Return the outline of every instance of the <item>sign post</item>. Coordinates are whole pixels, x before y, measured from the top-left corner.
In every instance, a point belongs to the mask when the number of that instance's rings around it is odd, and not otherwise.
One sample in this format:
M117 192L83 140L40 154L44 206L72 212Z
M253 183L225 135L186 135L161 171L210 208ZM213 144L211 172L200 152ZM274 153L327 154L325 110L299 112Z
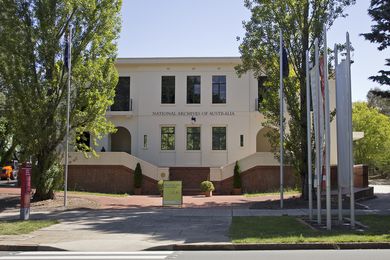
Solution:
M182 206L183 202L182 191L182 181L164 181L163 184L163 206Z
M21 181L21 193L20 206L21 204L20 213L20 219L23 220L29 220L30 213L31 185L31 164L27 163L24 163L21 169L21 175L20 173Z

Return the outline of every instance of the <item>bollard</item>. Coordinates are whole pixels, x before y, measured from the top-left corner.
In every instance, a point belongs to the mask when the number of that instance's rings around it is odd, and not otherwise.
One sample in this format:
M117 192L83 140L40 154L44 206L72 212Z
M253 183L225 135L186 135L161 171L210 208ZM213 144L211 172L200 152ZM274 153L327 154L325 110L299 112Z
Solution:
M21 169L21 174L19 175L21 179L21 193L20 206L21 204L20 213L20 219L23 220L29 220L30 213L31 185L31 164L27 163L24 163Z

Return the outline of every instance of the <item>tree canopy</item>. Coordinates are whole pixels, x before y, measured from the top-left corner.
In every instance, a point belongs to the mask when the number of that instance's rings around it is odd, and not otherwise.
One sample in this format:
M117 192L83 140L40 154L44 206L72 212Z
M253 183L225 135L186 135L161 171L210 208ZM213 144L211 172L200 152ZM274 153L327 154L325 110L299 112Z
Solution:
M362 34L365 38L365 39L370 41L370 42L379 44L378 50L382 51L386 49L390 44L390 0L371 0L370 6L368 10L368 13L371 17L374 23L371 27L371 32ZM379 73L381 75L371 76L370 79L382 85L386 85L390 86L390 70L380 70ZM386 66L390 66L390 58L386 58Z
M291 1L275 0L245 0L245 5L251 12L251 19L243 23L246 33L240 48L242 64L237 67L237 72L241 74L250 70L254 71L255 77L266 76L267 80L259 90L261 97L260 109L267 119L264 125L273 128L279 128L279 64L278 60L279 38L279 30L282 30L285 46L287 50L290 67L289 77L284 80L284 90L287 106L287 111L289 115L288 126L289 130L285 137L286 161L295 167L301 178L303 196L306 197L307 193L306 182L307 178L307 142L306 127L307 123L306 114L306 59L305 54L306 50L313 47L315 38L319 39L321 45L323 41L323 25L326 24L328 29L336 18L345 16L344 9L355 3L355 0L295 0ZM271 144L276 148L279 144L278 133L272 132L269 136ZM277 151L275 156L279 156Z
M361 139L354 142L354 164L368 164L371 172L379 173L383 175L390 174L390 167L388 163L390 160L390 118L387 116L379 112L378 109L370 107L364 102L357 102L353 104L353 112L352 116L353 124L353 130L364 132L364 138Z
M72 140L76 139L85 132L89 132L93 141L114 129L112 124L105 117L106 108L112 104L118 76L114 64L117 50L116 43L121 26L120 16L121 0L28 0L22 1L0 0L0 84L6 96L6 111L4 115L12 126L14 136L22 147L24 159L31 157L33 164L33 181L36 187L35 199L45 199L54 197L53 190L61 176L58 165L66 131L66 111L67 79L69 75L63 63L65 45L64 37L70 25L72 29L72 70L71 109L70 120Z

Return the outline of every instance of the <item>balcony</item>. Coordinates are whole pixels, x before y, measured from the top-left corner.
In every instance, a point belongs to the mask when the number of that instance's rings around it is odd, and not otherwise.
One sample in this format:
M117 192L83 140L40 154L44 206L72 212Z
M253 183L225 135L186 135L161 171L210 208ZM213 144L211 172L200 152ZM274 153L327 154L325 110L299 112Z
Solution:
M106 113L106 116L109 117L127 117L129 118L133 116L133 101L131 97L129 100L122 100L122 102L116 102L110 107Z

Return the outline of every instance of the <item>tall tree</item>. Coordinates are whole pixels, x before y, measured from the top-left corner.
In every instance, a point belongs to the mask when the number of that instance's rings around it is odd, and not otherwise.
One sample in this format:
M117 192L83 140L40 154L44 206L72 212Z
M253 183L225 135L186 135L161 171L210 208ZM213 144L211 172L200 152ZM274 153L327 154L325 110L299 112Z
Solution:
M379 44L378 50L382 51L390 46L390 0L371 0L370 6L368 10L368 13L371 17L374 23L371 27L371 33L362 34L365 38L371 42ZM370 79L382 85L386 85L390 86L390 70L380 70L379 73L381 75L371 76ZM386 66L390 66L390 58L386 58Z
M364 132L364 138L355 141L354 148L354 159L356 164L368 164L371 173L378 173L385 176L390 174L390 167L388 163L390 159L390 121L389 117L379 112L378 109L370 107L365 102L358 102L353 104L352 116L353 122L353 130Z
M112 104L118 76L114 64L117 49L116 44L121 25L120 16L121 0L0 0L0 81L6 92L6 116L13 125L14 135L23 148L25 158L33 159L33 182L36 187L34 199L41 200L55 197L53 191L61 176L58 166L66 132L66 105L68 73L63 62L65 45L64 36L70 24L72 28L72 72L71 109L70 122L73 141L85 132L89 132L93 141L114 129L112 124L105 117L106 108Z
M378 89L380 88L374 88L376 89L372 89L368 92L367 97L368 105L375 108L379 110L379 112L388 116L390 116L390 92L389 90L385 91Z
M289 1L279 0L245 0L245 6L250 10L252 15L249 21L243 22L246 33L240 48L242 64L237 67L239 75L252 69L256 77L267 76L267 80L261 92L263 97L260 107L267 120L263 125L279 129L279 99L278 95L279 75L278 55L279 41L279 32L281 28L290 63L290 70L289 77L284 80L284 90L289 117L288 124L289 131L285 137L286 161L293 165L300 177L303 197L307 199L307 140L306 127L307 123L306 112L306 65L305 51L313 47L314 39L318 38L321 45L323 40L322 34L324 24L330 27L336 18L347 16L343 13L345 8L355 3L355 0L293 0ZM271 131L269 135L271 143L276 149L279 144L278 134Z

